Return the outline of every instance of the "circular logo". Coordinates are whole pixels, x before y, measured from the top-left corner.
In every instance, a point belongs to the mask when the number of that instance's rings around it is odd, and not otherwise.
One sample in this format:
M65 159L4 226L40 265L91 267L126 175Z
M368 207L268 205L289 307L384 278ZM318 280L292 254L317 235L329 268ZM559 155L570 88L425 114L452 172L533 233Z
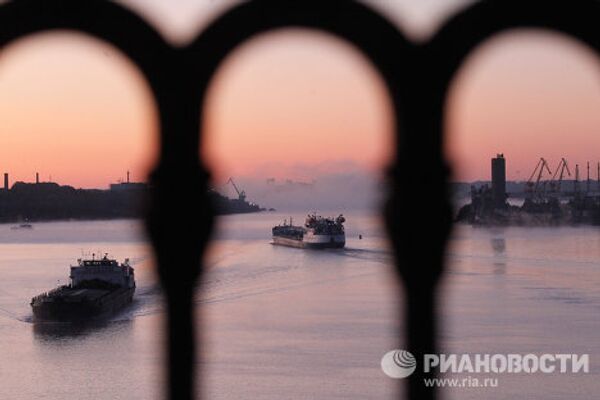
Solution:
M408 377L416 370L416 359L410 352L403 350L393 350L386 353L382 358L381 363L381 367L384 373L390 377L399 379Z

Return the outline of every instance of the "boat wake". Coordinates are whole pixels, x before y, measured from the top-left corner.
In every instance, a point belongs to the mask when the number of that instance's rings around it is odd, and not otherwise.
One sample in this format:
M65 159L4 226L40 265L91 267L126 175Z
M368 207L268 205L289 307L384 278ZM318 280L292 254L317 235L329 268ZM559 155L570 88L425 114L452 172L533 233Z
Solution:
M295 257L285 258L289 263L264 265L258 261L252 264L240 259L238 252L225 253L206 264L206 273L195 300L195 304L210 304L225 301L232 301L264 294L283 292L308 286L331 283L344 279L357 278L374 272L371 267L384 264L389 265L392 261L392 253L385 249L371 249L346 247L342 249L327 249L307 253L291 248L287 250L295 253ZM132 303L117 314L107 319L107 323L132 320L136 318L164 313L165 308L163 292L158 282L147 282L138 287ZM21 314L22 307L12 310L8 307L0 307L0 316L27 324L33 323L32 313ZM347 265L343 264L327 269L327 261L328 257L344 257L357 261ZM321 255L325 257L323 261L324 275L314 276L315 258L320 259ZM343 276L334 273L336 269L343 268L350 273ZM312 261L308 262L303 258L308 254ZM144 260L138 259L133 262L138 263ZM310 271L310 275L305 274Z
M4 316L6 318L16 321L27 323L31 323L33 319L31 314L21 316L5 308L0 307L0 315Z
M372 249L350 248L346 247L346 248L339 250L339 254L347 257L356 259L385 264L391 264L393 261L393 254L390 250L382 249Z

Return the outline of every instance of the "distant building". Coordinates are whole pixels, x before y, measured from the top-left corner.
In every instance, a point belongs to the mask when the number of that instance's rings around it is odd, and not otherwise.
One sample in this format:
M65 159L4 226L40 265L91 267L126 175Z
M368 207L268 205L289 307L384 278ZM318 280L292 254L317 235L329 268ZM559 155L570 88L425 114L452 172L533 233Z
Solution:
M306 187L310 188L316 185L316 181L314 179L309 182L301 181L297 181L289 178L278 184L275 178L268 178L266 181L267 185L276 186L274 187L281 188Z
M110 184L110 191L139 191L146 190L148 187L147 183L141 182L130 182L130 173L131 172L127 171L127 178L126 182L121 182L113 184Z
M140 182L122 182L120 183L110 184L110 190L113 191L133 191L146 190L148 186L146 183Z

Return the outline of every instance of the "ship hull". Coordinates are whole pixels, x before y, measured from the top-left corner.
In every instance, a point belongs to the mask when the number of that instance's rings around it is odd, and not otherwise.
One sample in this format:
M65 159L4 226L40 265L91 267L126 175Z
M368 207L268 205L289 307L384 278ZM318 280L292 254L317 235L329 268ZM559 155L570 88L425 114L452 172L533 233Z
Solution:
M273 236L273 244L284 246L299 248L312 249L342 248L345 246L345 239L344 235L314 235L310 236L306 235L302 239L290 238L279 236Z
M135 291L135 287L130 288L120 288L115 290L109 291L91 300L89 300L83 297L66 300L63 298L50 298L42 296L33 300L31 304L33 313L34 321L81 321L105 318L115 313L132 302L133 296Z

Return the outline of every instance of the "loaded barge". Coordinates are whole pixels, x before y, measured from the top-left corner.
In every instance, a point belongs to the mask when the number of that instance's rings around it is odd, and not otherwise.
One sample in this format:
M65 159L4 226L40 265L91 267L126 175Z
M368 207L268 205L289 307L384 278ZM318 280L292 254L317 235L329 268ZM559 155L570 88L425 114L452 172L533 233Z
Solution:
M135 290L134 270L129 264L128 258L121 265L115 259L109 259L107 253L100 259L78 260L78 266L70 266L70 284L61 286L55 289L32 298L31 305L35 321L78 321L103 318L121 309L132 301Z

